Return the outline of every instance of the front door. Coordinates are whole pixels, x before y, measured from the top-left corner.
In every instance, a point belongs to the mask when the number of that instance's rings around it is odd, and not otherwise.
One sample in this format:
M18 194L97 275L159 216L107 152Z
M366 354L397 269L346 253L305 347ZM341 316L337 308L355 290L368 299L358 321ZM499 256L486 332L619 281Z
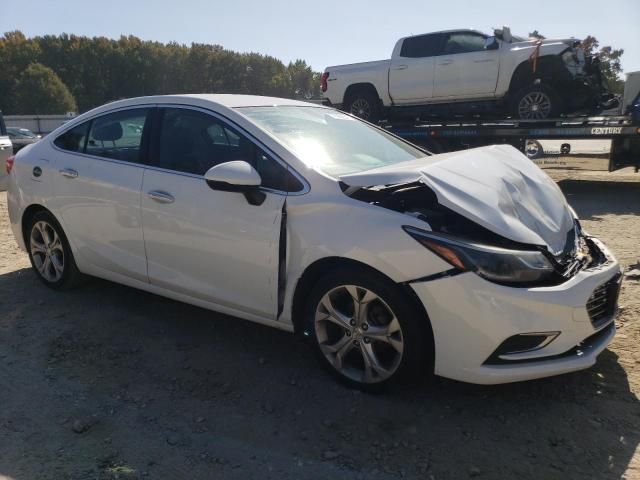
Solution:
M448 34L441 55L436 58L433 96L438 98L447 97L462 99L467 98L491 96L495 93L499 70L499 50L485 50L486 37L476 32L457 32Z
M250 205L242 193L212 190L202 177L211 166L228 161L244 160L253 164L274 162L257 145L216 115L196 109L175 107L160 109L158 118L159 132L152 154L152 165L145 171L142 190L142 216L150 282L174 292L265 318L275 319L277 310L278 252L281 214L286 193L265 189L266 197L262 205ZM257 168L262 174L264 187L268 174L266 169Z

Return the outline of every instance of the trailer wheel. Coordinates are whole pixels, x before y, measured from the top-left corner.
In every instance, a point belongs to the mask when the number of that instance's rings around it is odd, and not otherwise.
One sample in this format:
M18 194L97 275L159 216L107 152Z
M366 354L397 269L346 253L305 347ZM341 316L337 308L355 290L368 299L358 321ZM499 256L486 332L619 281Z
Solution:
M528 139L525 144L525 153L529 159L538 159L544 155L544 151L540 141Z
M361 89L351 92L345 106L345 111L372 123L377 123L380 119L380 109L379 100L374 93L366 89Z
M511 112L514 118L529 120L539 120L556 117L561 113L561 102L559 96L550 88L543 85L535 84L524 88L517 92L512 99L511 106Z

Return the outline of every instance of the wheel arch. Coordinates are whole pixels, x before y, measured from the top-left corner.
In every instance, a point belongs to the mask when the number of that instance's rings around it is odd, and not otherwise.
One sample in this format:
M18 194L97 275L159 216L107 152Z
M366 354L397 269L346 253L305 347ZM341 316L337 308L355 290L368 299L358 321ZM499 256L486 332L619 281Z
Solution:
M555 89L554 85L549 83L556 75L560 73L558 69L558 61L560 60L557 55L550 54L538 57L536 71L533 73L533 66L531 60L524 60L515 68L509 85L508 94L512 95L524 88L534 83L538 80L542 81L549 88Z
M41 211L45 211L52 215L57 220L56 216L48 209L44 206L40 204L30 204L24 211L22 215L21 224L21 230L25 247L26 245L28 249L28 237L29 233L27 230L28 225L32 219L37 213Z
M427 311L412 288L406 283L398 283L382 272L362 262L344 257L332 257L319 259L307 266L297 281L294 291L292 303L292 318L295 334L304 335L304 308L308 293L323 275L337 269L361 269L383 277L387 280L401 289L417 312L424 320L426 338L431 344L431 351L435 353L433 331Z
M368 92L374 94L377 98L379 102L381 102L381 98L379 93L376 88L372 83L368 82L360 82L349 85L345 91L343 100L343 104L346 107L352 96L359 92Z

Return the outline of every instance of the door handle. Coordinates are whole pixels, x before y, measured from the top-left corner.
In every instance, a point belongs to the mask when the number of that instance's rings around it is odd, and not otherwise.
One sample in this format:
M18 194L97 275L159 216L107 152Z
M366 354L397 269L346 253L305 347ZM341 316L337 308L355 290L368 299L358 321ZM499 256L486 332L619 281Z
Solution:
M448 65L454 62L452 61L454 60L445 60L440 62L439 61L438 65Z
M78 173L76 170L68 168L66 168L61 170L60 169L60 174L68 178L76 178L78 177Z
M160 191L151 191L147 193L149 198L159 203L168 204L172 203L176 200L172 195L166 192Z
M408 65L398 65L394 67L393 66L393 70L404 70L408 68Z
M484 59L480 60L475 60L474 63L482 63L493 62L493 59Z

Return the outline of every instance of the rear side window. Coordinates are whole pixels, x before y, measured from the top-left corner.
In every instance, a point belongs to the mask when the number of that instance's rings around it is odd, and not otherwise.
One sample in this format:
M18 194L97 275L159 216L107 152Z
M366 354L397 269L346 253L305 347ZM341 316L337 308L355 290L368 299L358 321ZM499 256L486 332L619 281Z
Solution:
M0 135L5 136L7 135L6 127L3 116L2 112L0 110Z
M54 143L57 147L67 151L82 153L84 150L85 142L90 122L85 122L71 129L59 136L54 141Z
M400 54L401 57L412 58L420 58L440 55L443 41L443 34L428 34L428 35L424 35L407 38L403 41Z
M161 128L158 154L152 156L158 159L158 167L170 170L198 175L204 175L212 166L231 161L242 160L251 164L261 176L263 187L283 191L297 191L303 188L302 184L281 164L267 154L250 140L216 117L199 111L179 108L165 108L161 117Z
M141 153L142 137L150 109L144 108L140 108L116 112L95 118L92 122L86 146L86 153L96 156L136 163L141 162Z
M485 45L486 37L475 33L465 32L458 33L449 34L444 47L443 53L446 55L475 52L485 50Z

